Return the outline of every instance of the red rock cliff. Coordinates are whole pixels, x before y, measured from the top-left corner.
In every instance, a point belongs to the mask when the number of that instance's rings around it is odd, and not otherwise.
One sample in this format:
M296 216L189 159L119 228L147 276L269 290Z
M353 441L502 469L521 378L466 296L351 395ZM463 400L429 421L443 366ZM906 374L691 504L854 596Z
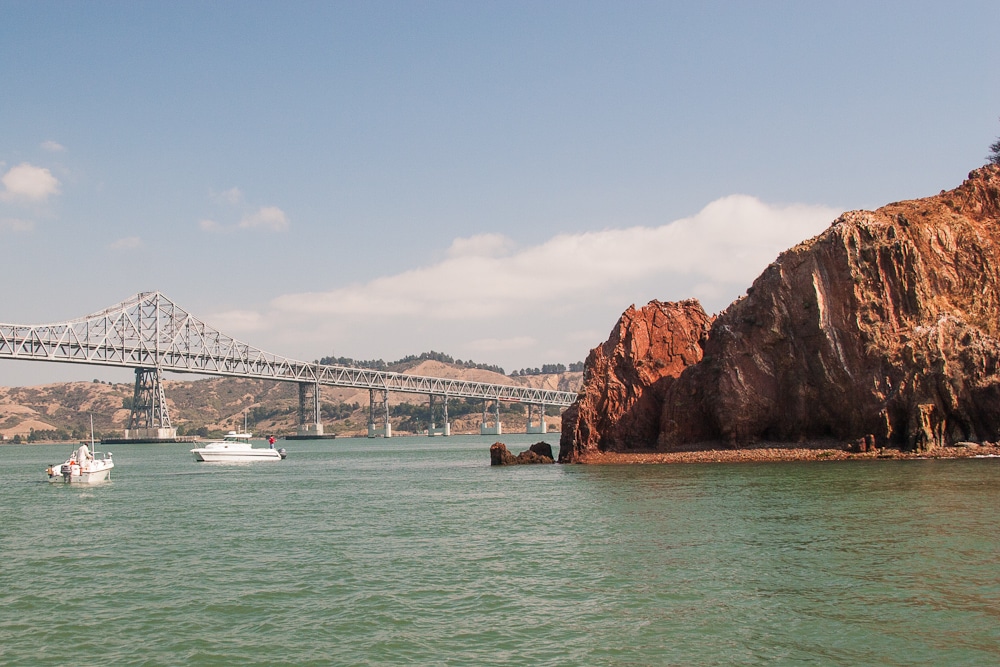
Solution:
M559 460L566 463L592 451L621 451L646 448L657 439L664 395L668 384L686 368L698 362L702 356L701 343L707 333L712 320L695 299L678 303L651 302L638 311L631 305L620 318L606 343L591 351L586 362L583 387L578 401L564 413Z
M959 440L1000 440L1000 166L975 170L959 188L930 198L892 204L873 212L857 211L844 214L820 235L781 254L748 289L747 296L735 302L715 320L703 345L704 356L663 388L658 436L648 439L646 428L633 429L629 412L608 412L598 430L583 440L609 452L630 449L674 449L690 443L719 440L738 446L762 440L787 441L833 437L851 441L871 433L879 444L924 449ZM578 432L599 359L591 352L576 421ZM571 444L564 426L563 448Z

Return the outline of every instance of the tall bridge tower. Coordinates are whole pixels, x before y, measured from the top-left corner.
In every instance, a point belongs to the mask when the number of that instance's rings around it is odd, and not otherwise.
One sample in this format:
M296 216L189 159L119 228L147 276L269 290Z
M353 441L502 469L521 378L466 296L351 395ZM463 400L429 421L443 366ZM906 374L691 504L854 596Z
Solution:
M176 438L176 429L171 426L167 404L161 380L161 374L159 368L147 368L141 367L135 369L135 382L131 409L125 432L125 439L136 440L172 440Z

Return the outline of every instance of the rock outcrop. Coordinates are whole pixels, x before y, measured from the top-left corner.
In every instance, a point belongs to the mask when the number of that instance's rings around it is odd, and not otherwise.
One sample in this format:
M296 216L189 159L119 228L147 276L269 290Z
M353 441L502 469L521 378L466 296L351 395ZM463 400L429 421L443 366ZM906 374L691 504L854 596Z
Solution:
M594 446L603 451L646 450L670 451L697 442L720 441L736 447L763 441L788 442L827 438L920 450L960 441L998 440L1000 430L1000 167L988 166L972 172L960 188L929 198L891 204L877 210L846 212L823 233L781 254L739 299L716 318L700 347L703 354L653 394L660 406L656 435L649 435L649 406L641 412L592 403L618 386L632 386L635 362L623 359L610 366L603 360L622 336L622 323L588 359L582 396L564 418L561 460L575 460ZM674 332L683 318L671 310L648 333L654 339L662 328ZM632 359L646 364L673 358L627 352Z
M702 359L702 341L707 336L712 319L695 299L677 303L651 302L639 310L632 306L622 315L607 342L590 352L585 365L584 384L577 401L564 412L559 461L571 461L588 452L645 449L658 438L664 396L668 385L687 368Z
M504 443L496 442L490 448L491 466L537 464L551 464L555 462L551 446L544 442L535 443L526 450L515 456L511 454Z

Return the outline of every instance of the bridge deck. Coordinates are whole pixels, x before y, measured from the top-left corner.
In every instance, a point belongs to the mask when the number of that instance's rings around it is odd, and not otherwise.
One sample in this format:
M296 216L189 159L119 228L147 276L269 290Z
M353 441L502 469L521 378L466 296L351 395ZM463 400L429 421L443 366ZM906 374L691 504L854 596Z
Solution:
M134 368L156 368L166 371L308 383L325 386L360 388L553 406L570 406L576 399L576 393L512 385L485 383L303 362L268 353L234 339L210 327L179 307L159 292L142 293L97 313L66 322L41 325L0 324L0 358L72 363Z

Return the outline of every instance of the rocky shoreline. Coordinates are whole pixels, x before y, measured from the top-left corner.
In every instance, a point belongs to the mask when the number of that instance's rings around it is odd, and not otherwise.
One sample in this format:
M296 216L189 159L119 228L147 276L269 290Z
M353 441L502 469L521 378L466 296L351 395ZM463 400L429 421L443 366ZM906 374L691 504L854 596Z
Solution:
M864 452L851 451L851 447L839 442L816 442L812 443L769 443L760 447L731 449L719 443L708 443L681 451L659 452L595 452L575 459L574 463L594 465L647 464L721 463L749 463L772 462L870 460L884 459L903 460L977 458L1000 457L1000 443L964 443L960 446L939 447L927 452L906 451L895 448L885 448Z

